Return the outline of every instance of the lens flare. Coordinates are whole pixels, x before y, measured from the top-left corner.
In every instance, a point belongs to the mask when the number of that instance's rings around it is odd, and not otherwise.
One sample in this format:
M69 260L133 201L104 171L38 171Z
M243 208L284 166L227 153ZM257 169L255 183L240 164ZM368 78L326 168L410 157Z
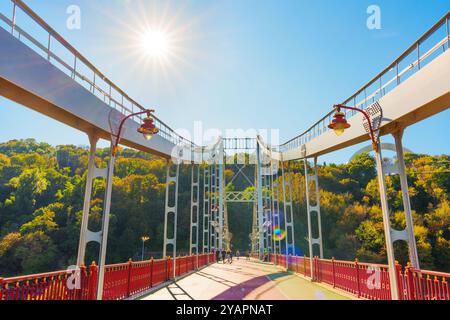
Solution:
M273 230L273 236L275 240L279 241L283 240L286 236L286 232L278 226L275 226Z

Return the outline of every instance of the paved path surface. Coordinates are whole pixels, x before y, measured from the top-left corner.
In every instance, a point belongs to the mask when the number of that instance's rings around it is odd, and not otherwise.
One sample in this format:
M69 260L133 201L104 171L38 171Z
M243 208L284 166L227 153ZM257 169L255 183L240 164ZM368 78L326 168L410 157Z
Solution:
M279 267L255 261L241 260L228 264L217 263L207 267L149 295L142 298L144 300L342 300L348 298L290 273L285 272Z

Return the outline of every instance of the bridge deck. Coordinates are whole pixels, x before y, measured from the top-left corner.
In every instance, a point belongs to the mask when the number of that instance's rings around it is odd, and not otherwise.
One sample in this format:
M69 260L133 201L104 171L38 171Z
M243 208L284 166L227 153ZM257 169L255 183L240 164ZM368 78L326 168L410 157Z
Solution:
M142 300L344 300L349 298L319 285L315 284L296 275L284 271L279 267L254 261L247 261L244 257L239 260L234 260L232 264L217 263L207 267L149 295L143 297Z

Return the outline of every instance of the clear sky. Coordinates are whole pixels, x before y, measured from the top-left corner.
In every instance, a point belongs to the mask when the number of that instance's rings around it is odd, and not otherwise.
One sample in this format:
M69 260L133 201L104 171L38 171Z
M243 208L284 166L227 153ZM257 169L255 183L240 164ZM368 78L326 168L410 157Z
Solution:
M329 111L332 105L343 101L391 62L450 9L449 0L396 1L388 0L303 1L235 0L157 1L145 0L27 0L30 6L111 79L143 105L156 108L158 116L174 128L193 130L194 121L202 121L204 128L233 129L279 129L281 142L285 141L300 133ZM88 144L87 137L82 133L0 97L0 141L30 137L53 144ZM449 154L450 112L448 111L407 129L403 145L416 152L435 154ZM171 50L164 58L149 58L135 45L150 26L162 29L169 34ZM367 26L367 8L375 3L381 10L381 30L371 30ZM69 30L66 25L68 15L65 10L71 5L77 5L81 10L81 29ZM346 161L359 145L325 156L323 160L337 162ZM5 0L0 5L0 13L9 8Z

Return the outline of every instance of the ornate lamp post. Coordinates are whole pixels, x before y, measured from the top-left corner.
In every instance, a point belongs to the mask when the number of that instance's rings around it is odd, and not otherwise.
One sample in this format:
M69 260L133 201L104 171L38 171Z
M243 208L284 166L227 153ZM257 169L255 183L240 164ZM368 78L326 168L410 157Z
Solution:
M344 114L340 109L346 109L356 111L362 113L369 125L369 132L372 142L372 146L376 156L377 170L379 183L381 207L382 207L384 229L386 244L386 248L389 267L389 274L391 297L394 300L399 300L399 295L397 274L392 235L392 230L390 224L390 215L388 206L388 202L386 194L386 186L384 178L382 159L381 153L379 145L379 140L378 136L375 136L371 119L366 111L355 108L342 105L335 105L336 112L331 123L327 126L334 131L339 136L343 134L345 130L352 126L347 121Z
M337 136L341 136L345 131L347 129L351 127L351 126L347 121L345 117L345 113L341 112L341 109L346 109L356 111L362 113L365 118L368 122L369 126L369 131L372 142L373 151L378 152L379 150L379 141L375 136L373 131L372 122L368 114L363 110L357 108L340 105L335 105L336 112L331 123L327 126L334 131Z
M143 134L146 139L149 140L153 137L153 135L158 133L159 131L154 124L154 121L151 115L154 110L144 110L139 112L133 113L123 118L120 123L117 135L111 132L111 155L105 177L106 179L105 195L102 228L102 232L96 241L100 243L99 272L98 276L97 299L101 300L103 296L103 291L105 268L107 242L109 226L109 216L111 204L112 186L112 179L114 171L115 161L117 154L123 128L126 120L134 116L145 114L147 115L140 127L136 130ZM84 249L85 247L88 240L87 238L89 234L87 229L88 213L87 209L83 214L83 218L85 221L83 225L80 237L80 246L83 250L79 250L79 262L84 260Z
M142 256L141 260L144 261L144 257L145 243L146 241L150 240L150 237L148 236L143 236L141 237L142 243Z

